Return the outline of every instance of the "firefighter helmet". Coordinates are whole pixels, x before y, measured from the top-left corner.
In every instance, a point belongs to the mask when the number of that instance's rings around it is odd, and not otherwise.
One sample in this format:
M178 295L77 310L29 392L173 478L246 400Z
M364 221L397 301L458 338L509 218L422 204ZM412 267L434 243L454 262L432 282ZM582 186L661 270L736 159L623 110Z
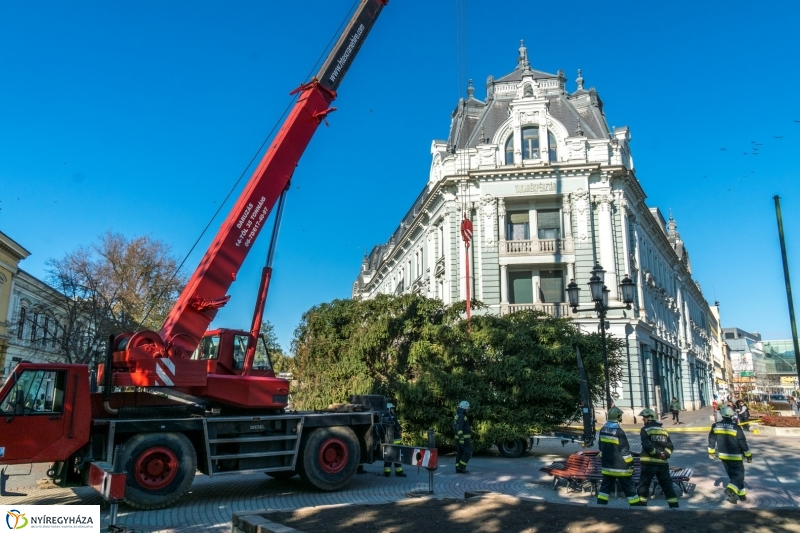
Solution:
M392 403L387 403L387 410L395 409L396 408L394 404Z
M466 410L470 408L470 404L468 401L464 400L459 403L458 407Z
M732 418L736 415L735 414L733 409L727 406L724 407L720 409L720 413L723 418Z
M621 422L623 415L623 411L619 408L615 406L608 410L608 420L615 422Z
M646 418L656 419L657 417L655 411L649 408L644 408L639 414L639 416Z

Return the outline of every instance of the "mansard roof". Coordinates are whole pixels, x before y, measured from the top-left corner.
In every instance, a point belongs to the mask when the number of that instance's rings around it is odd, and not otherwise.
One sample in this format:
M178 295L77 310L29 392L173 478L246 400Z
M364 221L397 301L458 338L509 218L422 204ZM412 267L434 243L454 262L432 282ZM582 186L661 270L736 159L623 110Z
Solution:
M607 139L611 133L603 114L602 103L596 91L593 87L588 90L583 89L584 80L579 69L577 81L577 90L570 95L565 89L565 78L562 71L553 74L530 68L525 45L521 43L517 65L513 71L497 79L489 76L485 85L487 97L485 102L475 98L471 79L467 99L460 99L451 116L451 124L447 142L449 147L459 149L475 147L490 140L509 118L509 104L517 97L516 90L509 90L509 84L515 87L526 77L531 77L545 87L544 96L548 102L548 114L565 127L571 136L582 136L591 139Z

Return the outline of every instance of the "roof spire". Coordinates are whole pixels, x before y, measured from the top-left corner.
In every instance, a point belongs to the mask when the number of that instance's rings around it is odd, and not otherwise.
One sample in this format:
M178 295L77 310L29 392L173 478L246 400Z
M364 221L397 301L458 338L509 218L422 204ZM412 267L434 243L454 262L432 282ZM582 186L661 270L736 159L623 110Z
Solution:
M670 207L670 214L668 224L668 234L671 235L678 235L676 229L677 231L677 224L673 217L672 210Z
M475 90L473 84L473 80L469 78L468 82L468 86L467 90L468 96L469 99L473 98L474 92Z
M527 49L524 44L524 40L520 40L519 56L518 63L518 68L521 68L525 70L530 70L530 65L527 54Z
M577 87L578 85L578 90L584 90L583 84L584 82L584 78L582 77L582 73L581 69L578 69L578 78L576 79Z
M580 122L580 120L578 120L577 126L575 131L575 135L579 137L581 137L584 135L584 131L582 129Z

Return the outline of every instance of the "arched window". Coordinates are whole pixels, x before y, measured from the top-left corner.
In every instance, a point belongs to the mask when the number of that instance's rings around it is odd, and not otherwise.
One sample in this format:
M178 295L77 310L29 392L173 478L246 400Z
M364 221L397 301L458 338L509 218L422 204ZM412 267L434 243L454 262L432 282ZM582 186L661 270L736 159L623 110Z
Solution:
M21 307L20 309L18 325L17 332L17 338L22 339L24 334L25 324L26 317L27 311L25 307Z
M540 158L539 151L539 130L538 126L527 126L522 129L522 156L523 160L536 159Z
M506 142L505 147L505 165L512 165L514 162L514 145L513 140L514 138L512 134Z
M557 143L555 137L551 131L548 131L549 158L550 162L557 162Z
M39 313L36 311L34 311L32 321L32 325L30 337L30 340L32 343L37 341L37 330Z

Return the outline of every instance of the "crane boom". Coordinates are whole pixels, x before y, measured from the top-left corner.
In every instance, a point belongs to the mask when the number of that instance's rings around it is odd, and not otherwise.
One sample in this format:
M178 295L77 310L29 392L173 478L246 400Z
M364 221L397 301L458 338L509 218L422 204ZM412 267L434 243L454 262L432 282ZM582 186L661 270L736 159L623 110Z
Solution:
M120 334L115 340L113 361L115 368L138 374L135 378L125 377L117 370L114 374L115 385L160 386L205 386L205 370L190 367L188 359L200 343L205 332L219 310L230 298L226 294L282 192L286 187L300 159L321 121L336 108L329 106L337 96L336 91L380 13L389 0L362 0L315 78L295 90L292 94L299 93L297 100L218 232L158 333L147 331ZM176 365L183 367L178 380Z

